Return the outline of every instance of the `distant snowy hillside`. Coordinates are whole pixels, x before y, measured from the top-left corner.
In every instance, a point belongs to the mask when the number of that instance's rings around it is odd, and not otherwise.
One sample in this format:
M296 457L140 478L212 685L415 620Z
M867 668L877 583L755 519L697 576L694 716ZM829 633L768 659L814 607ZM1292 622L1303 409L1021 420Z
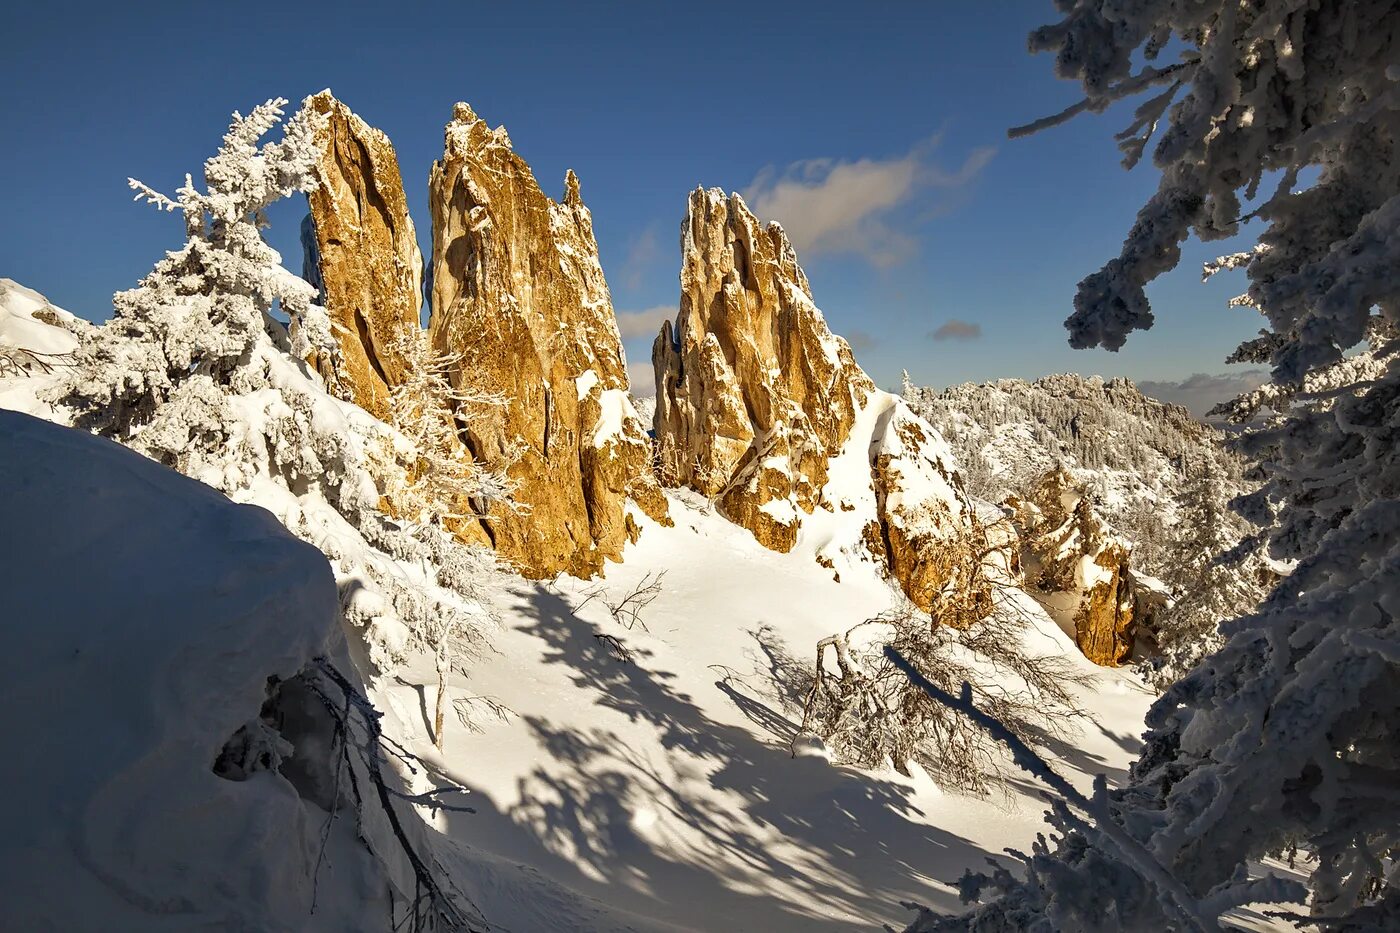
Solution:
M1243 491L1240 460L1219 448L1220 431L1195 419L1186 409L1145 397L1130 380L1057 373L1032 382L1004 379L984 384L962 384L943 390L913 386L906 382L902 393L913 409L938 428L954 449L971 493L994 503L1011 494L1024 495L1041 476L1057 465L1065 466L1077 482L1087 485L1104 517L1135 542L1148 572L1159 570L1161 532L1175 521L1180 491L1212 467L1233 491Z

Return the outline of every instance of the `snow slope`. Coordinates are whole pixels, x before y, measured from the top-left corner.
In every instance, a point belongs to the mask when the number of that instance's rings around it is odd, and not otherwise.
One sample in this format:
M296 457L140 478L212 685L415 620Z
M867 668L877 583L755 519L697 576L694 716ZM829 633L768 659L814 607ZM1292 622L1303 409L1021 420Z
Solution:
M498 653L478 666L462 689L504 702L514 715L475 734L449 719L442 771L474 790L475 815L453 815L440 825L445 832L612 904L686 929L722 931L842 930L908 922L899 901L914 899L951 911L959 905L950 881L1008 845L1027 847L1041 828L1038 789L1016 776L1008 796L979 799L944 793L916 768L912 778L834 766L806 742L793 757L806 671L819 639L888 607L893 594L868 566L843 568L841 584L813 560L824 536L807 534L789 555L770 552L687 493L672 498L673 529L648 523L621 566L610 566L602 588L617 599L650 574L665 571L662 594L643 614L644 628L625 629L597 599L579 607L598 586L563 577L551 583L515 582L497 594L504 625L493 641ZM1068 776L1085 789L1096 771L1122 778L1151 696L1129 676L1085 663L1071 642L1028 600L1037 620L1029 649L1063 654L1094 680L1072 747L1058 742L1052 750ZM424 659L378 693L420 754L430 755L433 673ZM623 664L593 633L618 637L634 660Z
M644 534L601 583L503 578L488 596L501 619L493 649L450 694L502 703L512 711L504 721L475 716L472 728L448 716L444 752L435 749L430 721L437 683L431 659L404 643L407 664L389 666L367 685L389 736L403 742L426 763L399 772L412 792L456 782L471 788L475 814L419 811L441 834L421 834L456 889L498 929L519 933L560 930L842 930L908 922L901 899L957 910L953 879L1006 846L1027 847L1042 827L1040 789L1014 773L1006 795L980 799L943 792L915 766L911 777L833 765L810 735L796 742L806 679L818 640L888 608L896 595L858 550L858 519L873 502L867 458L891 399L883 395L859 417L848 448L831 464L829 500L856 506L813 515L790 554L769 552L693 494L672 493L673 528L635 516ZM309 913L309 885L324 815L270 772L238 784L215 776L209 767L228 736L256 715L269 673L292 674L318 652L347 657L341 636L370 634L339 620L334 581L370 557L330 507L257 478L238 493L313 536L335 561L289 538L264 511L231 505L223 496L104 441L0 411L0 475L5 476L7 528L22 529L0 563L2 592L25 594L4 620L17 674L0 688L0 699L40 714L7 722L21 747L38 751L0 764L6 797L34 802L0 850L0 894L27 928L178 929L206 925L269 929L382 929L393 871L374 860L346 821L335 822L316 913ZM1033 600L1021 606L1034 619L1026 650L1063 655L1092 681L1080 697L1086 714L1068 741L1047 739L1048 752L1072 781L1086 789L1095 772L1121 779L1151 696L1128 674L1090 666ZM597 591L615 599L664 571L661 594L630 630L611 617ZM47 412L34 398L49 380L28 376L0 380L0 406ZM51 456L23 455L34 432L47 437ZM597 634L613 636L631 657L628 664ZM41 339L61 341L60 328L39 329ZM254 425L260 412L234 410Z

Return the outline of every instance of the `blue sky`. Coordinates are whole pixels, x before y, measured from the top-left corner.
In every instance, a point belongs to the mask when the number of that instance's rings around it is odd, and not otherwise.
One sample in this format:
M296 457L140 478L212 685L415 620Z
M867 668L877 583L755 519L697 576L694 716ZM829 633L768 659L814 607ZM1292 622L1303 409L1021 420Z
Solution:
M901 367L925 385L1074 371L1151 380L1164 396L1193 373L1226 374L1223 357L1261 325L1254 313L1225 305L1244 286L1238 276L1200 284L1199 265L1233 244L1188 244L1182 266L1150 288L1159 323L1119 352L1069 350L1061 327L1078 280L1115 254L1139 206L1157 185L1151 165L1123 172L1111 137L1126 121L1123 111L1081 118L1028 139L1007 141L1005 129L1058 110L1077 99L1077 87L1053 78L1051 59L1025 53L1025 33L1054 16L1049 0L914 3L492 4L237 3L12 4L0 16L8 50L1 62L0 273L42 291L58 304L99 321L109 315L111 292L131 286L182 235L179 219L130 202L127 175L171 191L213 151L232 111L277 95L297 100L326 86L394 140L416 222L427 241L427 175L455 100L467 100L487 121L504 124L546 190L559 197L566 168L577 171L593 220L633 364L646 362L659 311L677 302L678 232L689 190L700 184L747 192L761 217L785 222L832 328L850 339L862 364L885 386L897 383ZM304 204L278 211L270 237L292 269L301 268L295 230Z

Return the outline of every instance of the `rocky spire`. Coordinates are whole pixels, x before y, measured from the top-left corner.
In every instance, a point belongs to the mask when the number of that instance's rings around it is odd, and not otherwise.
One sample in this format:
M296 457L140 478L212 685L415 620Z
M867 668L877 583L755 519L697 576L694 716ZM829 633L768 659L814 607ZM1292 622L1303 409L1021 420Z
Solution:
M463 102L446 128L444 157L433 165L429 187L433 227L431 340L436 348L459 357L453 380L460 388L500 394L507 402L462 424L471 454L489 465L509 464L520 512L494 510L482 523L497 551L529 575L541 577L564 571L587 577L600 570L604 558L616 559L638 529L627 508L630 501L655 520L669 523L666 502L651 471L651 444L630 400L625 359L587 208L582 203L577 176L568 172L562 204L547 197L501 127L492 129Z
M698 189L691 194L682 233L681 294L677 324L665 323L652 351L658 389L656 428L663 479L671 485L688 485L717 499L726 516L751 530L765 547L788 551L795 544L800 512L811 513L826 481L826 461L845 442L858 408L876 387L856 364L847 343L831 333L815 305L791 244L779 224L761 225L737 194L726 197L720 189Z
M949 451L936 430L913 414L900 399L880 391L857 364L847 343L828 329L787 236L778 224L761 225L739 196L699 188L691 194L682 232L681 297L676 325L665 322L652 350L658 391L655 424L661 479L669 485L689 486L716 500L721 511L773 550L788 551L797 543L801 526L818 506L830 513L852 512L861 550L896 578L914 603L927 611L959 573L977 526ZM859 475L829 485L829 467L844 447L856 459ZM862 413L862 435L852 434Z
M307 197L310 211L303 228L306 278L318 286L322 300L337 328L342 354L340 392L380 418L388 417L388 390L401 380L404 363L396 348L399 328L419 325L423 265L407 206L395 150L385 134L370 126L326 90L309 99L311 108L330 116L319 138L323 154L317 170L321 186Z

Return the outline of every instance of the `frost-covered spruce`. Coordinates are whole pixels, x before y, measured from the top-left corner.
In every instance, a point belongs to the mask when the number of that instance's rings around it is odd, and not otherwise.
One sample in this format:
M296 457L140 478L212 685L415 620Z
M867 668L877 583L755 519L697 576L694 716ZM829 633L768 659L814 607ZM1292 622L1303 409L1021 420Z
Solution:
M116 440L240 500L268 508L293 532L321 548L337 571L344 620L362 638L369 661L382 671L400 659L411 642L426 642L431 623L444 613L478 620L483 614L474 595L495 564L486 552L461 546L430 522L392 522L379 509L381 493L401 476L376 453L386 449L415 450L415 440L328 393L322 376L306 362L311 357L331 381L337 375L336 343L313 287L281 266L281 257L262 237L267 208L277 200L314 189L318 124L326 118L304 107L287 121L281 140L263 140L281 121L285 99L259 105L246 117L236 114L218 152L204 164L204 191L189 176L172 199L132 179L138 198L184 216L186 243L160 260L136 288L116 294L112 320L82 334L74 368L56 397L77 425ZM273 316L280 310L290 320L286 326ZM461 490L491 496L492 488Z
M1209 465L1182 491L1178 501L1178 519L1173 525L1162 562L1162 578L1171 596L1170 604L1157 615L1155 637L1159 653L1144 666L1144 676L1160 689L1171 685L1224 644L1218 628L1221 622L1255 610L1265 593L1265 583L1278 575L1261 556L1247 523L1229 509L1229 485L1213 466Z
M1073 346L1119 348L1131 331L1152 326L1144 285L1178 263L1179 245L1192 231L1204 240L1233 235L1247 216L1267 223L1255 248L1206 267L1244 269L1250 288L1232 304L1259 309L1268 327L1231 359L1271 363L1275 382L1227 407L1240 420L1272 406L1281 417L1245 438L1246 451L1264 460L1265 486L1246 503L1247 515L1277 522L1270 536L1271 556L1299 562L1255 612L1221 624L1224 646L1166 692L1149 714L1147 743L1127 786L1110 797L1111 820L1136 838L1192 899L1199 914L1186 917L1152 873L1071 831L1028 855L1029 880L967 878L966 894L990 882L1005 895L964 918L921 917L910 929L1193 929L1213 922L1224 902L1210 893L1245 872L1247 862L1295 840L1309 855L1312 921L1327 930L1400 928L1400 890L1384 876L1400 842L1400 536L1400 368L1396 364L1400 285L1400 6L1391 0L1267 0L1255 3L1091 0L1072 5L1062 21L1033 33L1030 47L1057 53L1057 74L1081 81L1087 100L1030 131L1156 87L1119 139L1130 165L1142 155L1159 122L1166 127L1152 154L1162 176L1158 191L1141 210L1119 256L1081 283L1068 326ZM1153 60L1169 44L1184 46L1179 61L1161 66ZM1276 176L1276 186L1255 205L1245 206ZM1305 168L1317 179L1296 191Z

